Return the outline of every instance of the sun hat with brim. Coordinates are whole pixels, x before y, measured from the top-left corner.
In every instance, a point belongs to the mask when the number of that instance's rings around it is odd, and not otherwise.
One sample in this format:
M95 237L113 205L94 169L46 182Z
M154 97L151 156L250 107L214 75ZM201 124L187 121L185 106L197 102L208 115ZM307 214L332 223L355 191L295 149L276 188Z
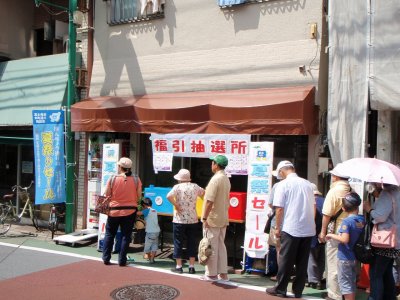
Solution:
M279 174L280 169L284 168L285 167L290 167L294 168L294 166L290 161L284 160L286 161L281 161L279 162L277 167L276 170L275 170L271 173L278 178L277 179L281 180L282 178ZM277 175L274 175L275 174Z
M217 155L215 156L210 158L210 160L214 161L214 162L223 167L226 167L228 164L228 160L226 156L222 155Z
M329 173L335 176L342 178L346 178L346 179L350 178L349 176L340 171L341 165L341 163L338 163L333 169L329 171Z
M312 185L314 195L318 195L322 196L322 193L319 191L317 186L315 185L317 184L311 183L311 187Z
M186 169L181 169L175 176L174 174L174 179L178 180L179 181L191 181L191 178L190 171Z
M118 161L118 165L122 167L122 168L129 169L132 167L132 162L129 158L125 157L123 157Z

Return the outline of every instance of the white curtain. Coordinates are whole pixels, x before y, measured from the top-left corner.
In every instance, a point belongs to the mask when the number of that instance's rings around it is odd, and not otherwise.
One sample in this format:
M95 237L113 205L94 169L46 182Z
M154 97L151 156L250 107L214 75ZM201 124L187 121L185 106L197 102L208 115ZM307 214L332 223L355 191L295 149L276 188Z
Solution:
M365 152L368 99L368 82L367 78L368 70L368 42L367 38L369 35L368 0L361 1L335 0L329 2L329 85L327 123L329 148L334 165L345 160L356 157L363 157Z
M370 79L371 105L372 109L379 110L400 110L400 0L371 0L371 16L372 20L371 35L371 59L370 64L371 68Z

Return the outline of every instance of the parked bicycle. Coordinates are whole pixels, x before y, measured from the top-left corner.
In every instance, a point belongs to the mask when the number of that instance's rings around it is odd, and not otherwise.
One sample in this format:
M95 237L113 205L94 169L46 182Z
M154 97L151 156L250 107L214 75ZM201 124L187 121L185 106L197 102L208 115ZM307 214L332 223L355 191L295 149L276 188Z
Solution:
M3 203L0 204L0 236L8 232L12 224L16 222L20 222L22 217L28 213L34 227L39 231L37 216L35 210L33 201L31 200L29 190L32 186L34 182L32 181L30 185L26 187L22 187L18 185L12 187L13 194L8 194L3 196ZM24 203L24 207L19 214L14 206L13 201L18 196L21 203Z
M53 239L55 234L58 230L59 224L64 222L65 216L65 203L60 203L58 204L52 204L52 206L50 209L49 220L48 227L51 232L51 238Z

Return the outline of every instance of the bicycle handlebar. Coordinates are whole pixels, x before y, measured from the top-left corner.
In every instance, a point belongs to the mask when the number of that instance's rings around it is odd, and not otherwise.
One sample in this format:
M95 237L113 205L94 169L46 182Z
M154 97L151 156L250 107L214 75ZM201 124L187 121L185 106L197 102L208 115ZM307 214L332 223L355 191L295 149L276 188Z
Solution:
M25 187L23 187L19 185L15 185L12 187L12 191L15 192L17 189L22 190L26 192L31 188L34 182L33 180L32 180L29 186Z

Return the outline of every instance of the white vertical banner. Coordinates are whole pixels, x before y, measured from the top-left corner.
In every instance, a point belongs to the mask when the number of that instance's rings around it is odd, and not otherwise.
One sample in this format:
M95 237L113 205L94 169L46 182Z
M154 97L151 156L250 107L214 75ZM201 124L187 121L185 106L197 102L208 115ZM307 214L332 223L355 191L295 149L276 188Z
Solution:
M270 210L268 203L272 184L273 154L274 142L251 142L249 147L248 168L248 178L246 216L246 227L244 243L244 248L247 255L253 258L264 258L268 251L268 235L264 233L264 229L267 219L267 215Z

